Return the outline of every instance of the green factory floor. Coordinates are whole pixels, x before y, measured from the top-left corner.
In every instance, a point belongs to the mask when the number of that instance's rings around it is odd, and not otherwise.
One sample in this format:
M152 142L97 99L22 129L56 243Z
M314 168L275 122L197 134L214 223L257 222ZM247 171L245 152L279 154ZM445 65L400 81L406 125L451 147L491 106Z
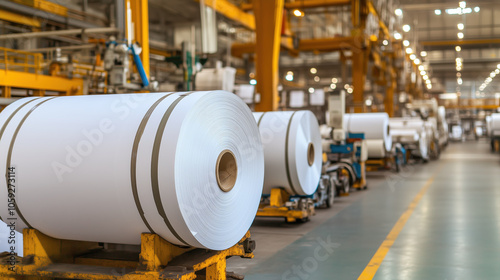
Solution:
M357 279L363 274L367 280L374 277L363 273L367 265L370 272L376 272L374 279L500 279L500 155L490 153L488 141L482 140L478 142L451 143L438 161L410 166L398 174L389 172L368 174L369 189L349 196L338 198L333 209L322 210L308 223L290 226L279 220L256 220L251 230L257 242L256 258L252 260L229 260L228 269L245 274L247 280L282 279L286 280L325 279ZM391 231L391 238L396 238L393 244L385 240ZM380 261L371 261L374 256L381 257Z

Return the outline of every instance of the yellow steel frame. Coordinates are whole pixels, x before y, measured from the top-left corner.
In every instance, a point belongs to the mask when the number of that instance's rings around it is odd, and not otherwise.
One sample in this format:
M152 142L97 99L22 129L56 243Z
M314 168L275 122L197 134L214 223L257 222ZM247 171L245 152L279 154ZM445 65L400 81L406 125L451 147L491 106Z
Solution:
M67 8L63 6L49 1L41 0L12 0L12 1L41 10L66 17L68 14L68 8Z
M298 220L304 220L315 214L314 204L310 206L304 209L296 210L291 210L284 205L289 199L290 195L284 190L280 188L275 188L271 190L270 197L270 204L261 204L257 212L257 217L283 217L289 222L295 222Z
M133 22L134 32L134 40L139 43L142 49L140 56L146 75L149 79L150 75L150 58L149 35L149 28L148 5L148 0L125 0L126 7L130 7L131 11L131 21ZM126 13L126 17L129 15ZM129 34L127 29L127 34Z
M40 20L37 19L32 17L29 17L11 12L4 10L0 10L0 20L16 23L28 26L39 28L41 24Z
M6 264L3 260L0 265L0 279L35 279L40 280L58 278L56 279L117 280L155 280L159 279L186 280L197 279L196 272L206 269L206 279L219 280L226 280L226 259L231 256L240 256L246 258L253 258L253 253L247 253L244 244L250 237L249 233L237 244L227 250L210 252L206 250L189 248L183 248L173 245L155 234L145 233L141 234L141 251L138 262L108 259L104 258L94 259L84 257L83 254L99 249L98 243L55 239L47 236L35 229L24 229L23 233L24 243L24 258L18 258L18 263L13 266ZM168 270L168 265L173 262L178 269ZM181 259L186 257L187 261ZM13 267L13 271L8 268Z
M438 41L426 41L419 43L423 46L446 46L467 45L472 45L493 44L500 44L500 39L473 39L469 40L458 40Z
M31 89L35 90L35 94L43 95L45 91L53 91L62 93L66 95L79 95L83 94L83 80L78 78L69 79L65 78L28 73L15 71L0 70L0 87L7 88L12 88Z
M0 65L4 69L0 69L0 87L2 87L2 93L3 97L10 97L11 88L31 89L34 90L34 95L39 96L43 96L46 91L53 91L69 95L78 95L83 94L83 80L76 78L70 79L62 77L50 76L39 74L42 68L41 65L43 58L42 54L28 52L4 48L0 48Z
M301 1L294 1L285 3L284 8L289 10L294 9L303 9L323 7L334 6L338 6L347 5L351 3L351 0L303 0ZM240 8L245 11L247 10L251 10L253 7L253 5L249 3L244 3L240 5Z
M203 0L206 5L211 7L219 13L230 19L240 23L247 28L251 30L255 30L256 28L255 18L254 15L245 12L237 6L231 3L227 0Z
M256 33L256 59L255 64L257 83L257 91L261 97L260 103L255 106L256 111L274 111L278 109L279 98L277 89L279 80L278 77L281 31L283 15L284 0L254 0L253 5L253 10L255 15Z

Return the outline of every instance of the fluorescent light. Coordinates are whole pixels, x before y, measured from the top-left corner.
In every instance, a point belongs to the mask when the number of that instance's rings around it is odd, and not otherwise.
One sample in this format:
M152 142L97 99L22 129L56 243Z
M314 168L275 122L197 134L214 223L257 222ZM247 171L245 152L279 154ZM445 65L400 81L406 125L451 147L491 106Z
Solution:
M458 32L460 33L457 33L457 37L460 39L463 39L464 38L464 34L462 32Z
M400 33L396 32L394 34L394 39L399 40L403 39L402 38L402 35Z
M383 45L386 46L389 44L388 40L383 40Z
M399 8L395 10L395 15L398 16L402 16L403 14L403 13L402 9L399 9Z
M474 10L476 13L480 11L480 7L475 7Z
M458 53L459 52L461 51L461 47L460 46L456 46L455 49Z
M304 13L301 11L297 9L296 8L293 12L293 13L296 17L300 17L304 16Z
M347 84L345 84L344 87L346 90L351 87Z
M336 78L332 78L331 82L332 80L332 83L336 84L338 81L338 79Z
M446 9L445 12L450 15L457 15L468 14L472 12L472 8L456 8L452 9Z
M457 26L459 30L463 30L464 28L464 24L463 23L459 23L458 25L457 23Z
M286 75L285 79L288 81L293 81L294 77L293 75Z
M423 76L427 74L426 71L422 70L423 71L420 71L421 76Z
M457 94L455 93L443 93L439 95L439 98L442 99L457 99Z
M417 57L414 61L415 64L417 65L421 64L421 60L418 58Z
M313 92L314 94L315 89L311 87L308 89L308 92L312 94Z
M427 52L425 51L421 51L420 55L423 57L426 57L427 56Z
M431 81L429 80L425 80L426 84L431 84Z
M497 73L493 72L491 74L490 72L490 77L493 78L497 75L495 74Z
M425 75L423 76L424 80L428 80L429 79L428 75Z
M347 91L349 94L353 93L353 88L348 88Z
M408 40L404 40L403 43L404 46L407 47L411 44L410 43Z
M320 81L320 77L319 76L315 76L314 79L315 82L319 82Z
M330 86L331 89L336 89L336 84L332 83Z
M411 29L410 25L406 24L407 25L404 25L402 29L403 29L404 32L409 32Z
M310 68L310 73L312 74L316 74L317 73L317 69L315 68Z
M500 69L495 69L495 73L497 74L500 74Z
M407 49L406 47L406 53L408 54L412 54L413 52L412 48L408 47Z
M257 83L258 82L254 79L251 79L249 83L252 85L256 85Z
M436 15L441 15L441 10L437 9L434 11Z
M427 88L430 89L432 89L432 85L431 84L427 84Z
M411 53L410 58L412 61L416 59L416 55L414 54L412 54Z
M459 1L459 7L463 9L466 8L466 2L465 1L461 1L460 3Z
M422 65L421 65L418 67L419 71L424 71L425 69L426 68Z
M463 84L463 82L462 78L458 78L457 81L458 84L461 85Z
M373 102L371 99L366 99L365 102L366 106L372 106Z

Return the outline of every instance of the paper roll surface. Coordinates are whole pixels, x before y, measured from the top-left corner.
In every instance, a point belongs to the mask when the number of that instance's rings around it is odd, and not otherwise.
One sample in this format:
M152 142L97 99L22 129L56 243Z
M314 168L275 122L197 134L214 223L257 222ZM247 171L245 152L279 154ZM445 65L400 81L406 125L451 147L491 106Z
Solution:
M264 147L265 169L264 185L263 194L269 194L272 188L281 187L291 194L304 195L312 195L316 190L320 179L322 164L322 145L318 122L313 113L309 111L287 111L279 112L254 113L255 120L258 124L262 141Z
M366 140L368 154L368 158L371 159L375 159L384 158L386 154L384 140L379 139L381 140Z
M258 129L249 108L235 95L221 91L214 92L164 93L26 98L12 104L0 114L0 122L5 130L0 137L0 154L5 155L0 162L1 170L15 169L18 231L29 225L54 238L126 244L140 244L141 232L154 232L173 244L218 250L229 248L242 238L251 225L259 204L264 173L263 152ZM0 184L0 217L7 217L7 184L3 179Z
M344 126L347 131L353 133L364 133L367 140L384 140L384 146L386 151L391 151L392 145L392 139L390 134L389 125L389 117L387 113L358 113L356 114L346 114L344 117Z

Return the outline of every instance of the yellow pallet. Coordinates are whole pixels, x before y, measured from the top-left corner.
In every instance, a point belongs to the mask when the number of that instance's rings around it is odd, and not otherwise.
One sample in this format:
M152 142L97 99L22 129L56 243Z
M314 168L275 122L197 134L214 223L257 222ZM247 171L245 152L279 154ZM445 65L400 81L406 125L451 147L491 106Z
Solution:
M269 204L261 204L257 212L257 217L284 217L287 222L305 221L315 214L315 209L313 204L303 209L290 209L284 205L289 199L290 195L284 190L280 188L275 188L271 190L271 191Z
M5 255L0 260L0 279L25 280L71 279L104 280L112 279L123 280L155 280L159 279L178 280L206 279L221 280L228 279L226 272L226 258L233 256L238 256L246 258L253 258L253 251L255 244L250 238L249 232L240 242L227 250L218 251L181 247L171 244L155 234L145 233L141 234L141 253L134 256L136 260L131 260L124 257L124 253L112 255L101 250L101 257L96 250L100 248L99 243L62 240L49 237L34 229L25 229L23 233L24 243L24 258L18 258L15 265L9 265L10 255Z

